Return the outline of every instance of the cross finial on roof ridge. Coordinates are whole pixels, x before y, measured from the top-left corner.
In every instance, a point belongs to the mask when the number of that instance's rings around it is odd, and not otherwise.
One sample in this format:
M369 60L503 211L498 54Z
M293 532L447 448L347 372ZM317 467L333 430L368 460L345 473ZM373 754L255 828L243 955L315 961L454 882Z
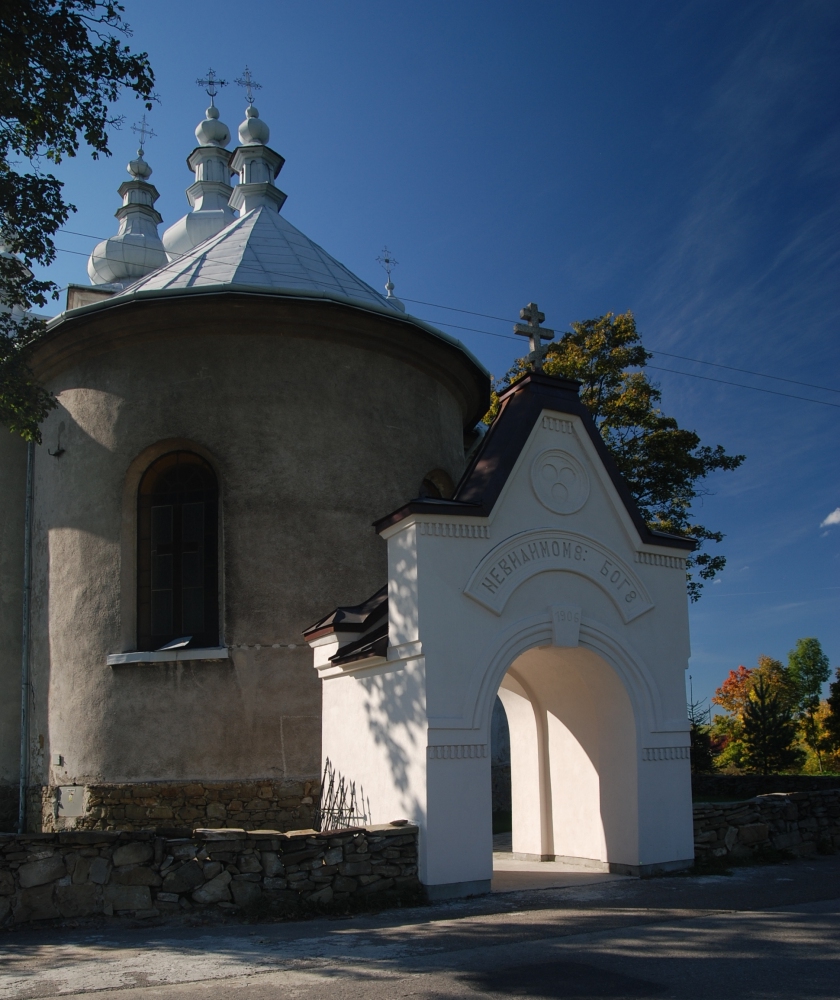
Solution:
M246 98L250 106L253 105L253 91L262 89L262 85L255 81L252 76L249 68L246 64L242 77L238 78L234 81L237 85L246 89Z
M528 322L524 324L515 324L513 328L516 334L529 337L530 347L530 353L528 359L534 371L541 371L543 359L546 353L546 349L542 344L542 340L551 341L554 336L554 331L540 326L545 319L545 314L540 312L536 303L532 302L520 310L520 318Z
M131 130L140 137L140 145L138 151L138 156L142 158L144 154L144 148L146 139L156 137L156 135L148 124L144 113L139 123L136 123L131 126Z
M218 92L218 88L222 88L228 85L228 81L218 77L213 69L209 67L205 79L199 78L196 81L196 85L204 88L211 101L211 107L215 107L214 99Z

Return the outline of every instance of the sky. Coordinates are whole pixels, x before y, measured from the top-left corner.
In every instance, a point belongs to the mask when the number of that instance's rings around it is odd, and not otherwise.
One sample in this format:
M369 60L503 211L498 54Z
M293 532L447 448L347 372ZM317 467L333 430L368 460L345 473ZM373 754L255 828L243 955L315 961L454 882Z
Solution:
M148 117L156 136L145 146L166 227L186 212L186 164L207 100L195 82L211 67L231 82L248 66L260 84L256 104L271 130L270 145L287 159L277 184L290 196L282 211L290 221L374 287L386 281L376 259L386 244L399 262L393 280L409 311L458 336L495 376L502 376L526 345L510 331L521 306L535 300L559 333L573 321L633 310L662 393L662 410L711 444L748 458L738 471L714 475L696 506L697 521L725 533L726 570L691 609L693 697L706 703L729 670L767 654L784 660L800 637L817 636L835 668L840 666L840 164L840 5L829 0L701 0L552 0L407 0L398 4L369 0L252 0L245 8L215 0L124 0L134 49L149 51L160 99ZM96 240L116 232L117 190L137 143L128 127L143 111L128 97L118 105L126 124L111 135L112 158L68 160L56 171L77 211L56 241L60 251L48 274L57 284L87 283L85 260ZM231 83L216 100L233 136L244 115L244 91Z

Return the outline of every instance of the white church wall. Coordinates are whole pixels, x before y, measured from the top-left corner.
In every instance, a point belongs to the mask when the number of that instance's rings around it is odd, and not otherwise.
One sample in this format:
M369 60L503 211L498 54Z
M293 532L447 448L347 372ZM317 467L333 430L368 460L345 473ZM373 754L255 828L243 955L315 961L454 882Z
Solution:
M504 676L516 659L541 661L553 797L567 811L554 818L552 853L604 861L629 870L650 864L679 863L691 857L690 784L686 770L645 770L646 756L664 753L687 758L688 732L683 679L689 653L683 549L642 543L579 418L550 412L536 424L487 520L414 514L382 532L389 540L391 593L406 597L394 610L392 641L418 637L425 657L429 745L486 747L493 701ZM454 799L451 789L463 789L468 798L454 808L463 821L460 837L483 838L489 825L482 796L489 793L489 769L470 758L470 780L451 772L428 772L429 819L425 834L429 844L442 843L450 820L433 815L432 802ZM547 504L540 474L561 451L577 474L573 503ZM523 544L545 544L515 568L508 556L524 529ZM470 869L472 879L489 878L489 854ZM576 609L572 631L551 609L560 606ZM480 591L481 575L495 567L495 585ZM532 821L524 841L534 845L538 839ZM416 632L403 628L416 613ZM452 763L467 774L466 759Z

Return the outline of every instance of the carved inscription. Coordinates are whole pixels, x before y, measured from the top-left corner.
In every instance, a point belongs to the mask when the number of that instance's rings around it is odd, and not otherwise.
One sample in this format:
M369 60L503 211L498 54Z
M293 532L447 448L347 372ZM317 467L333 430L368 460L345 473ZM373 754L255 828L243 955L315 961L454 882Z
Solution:
M558 604L551 607L553 636L553 645L560 647L577 647L579 643L579 637L582 614L580 606L567 604Z
M489 595L494 595L518 569L531 562L550 561L574 562L585 563L589 552L586 546L557 538L539 538L510 548L491 566L481 582L481 586Z
M638 577L621 559L597 542L579 534L552 529L537 529L514 536L503 542L485 557L473 573L465 589L468 595L497 614L501 614L509 597L520 584L536 574L554 570L572 572L590 579L609 595L627 622L653 607L649 596Z

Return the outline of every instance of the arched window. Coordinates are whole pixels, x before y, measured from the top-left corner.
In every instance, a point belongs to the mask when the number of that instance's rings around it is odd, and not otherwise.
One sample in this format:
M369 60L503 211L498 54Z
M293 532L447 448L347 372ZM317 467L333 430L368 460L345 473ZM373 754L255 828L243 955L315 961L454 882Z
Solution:
M138 494L138 646L140 650L155 650L177 638L192 636L192 647L209 647L219 645L218 582L218 487L215 473L207 461L192 452L177 451L162 456L149 467L141 479Z
M419 496L422 498L443 499L447 499L451 498L454 492L454 486L450 477L444 470L438 469L434 469L425 476L422 482Z

